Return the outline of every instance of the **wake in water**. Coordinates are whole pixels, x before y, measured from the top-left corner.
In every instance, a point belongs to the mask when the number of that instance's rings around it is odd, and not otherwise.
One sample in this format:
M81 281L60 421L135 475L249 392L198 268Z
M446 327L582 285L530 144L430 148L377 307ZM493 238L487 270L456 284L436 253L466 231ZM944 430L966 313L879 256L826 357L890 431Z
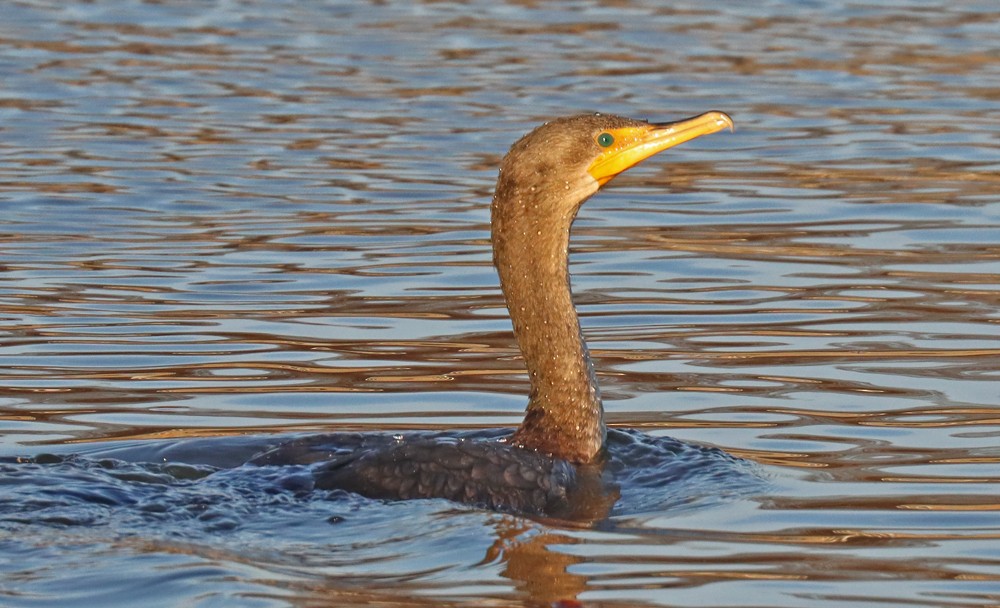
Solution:
M396 444L404 454L408 447L441 440L508 447L497 442L510 432L504 429L461 433L417 433L401 435L386 433L343 433L303 436L279 442L273 437L221 438L130 444L66 456L50 455L0 460L0 527L10 529L33 523L63 526L97 526L109 524L120 530L144 530L152 521L186 535L193 527L208 532L241 528L268 520L269 515L319 507L335 520L338 510L353 511L381 501L364 498L336 486L332 477L343 462L357 460L359 454ZM552 468L568 489L562 519L593 523L615 517L716 504L761 493L768 486L757 466L716 449L634 431L612 429L608 436L608 456L602 470L579 473L556 462Z

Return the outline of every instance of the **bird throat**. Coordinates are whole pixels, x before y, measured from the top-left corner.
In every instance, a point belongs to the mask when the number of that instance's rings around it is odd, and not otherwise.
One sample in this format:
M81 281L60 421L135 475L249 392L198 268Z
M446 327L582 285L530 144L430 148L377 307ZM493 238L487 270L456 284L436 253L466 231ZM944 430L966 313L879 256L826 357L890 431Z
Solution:
M551 206L515 189L498 188L492 207L492 234L495 263L513 324L514 334L525 361L531 384L529 401L524 421L510 440L517 445L577 463L591 462L601 453L606 435L599 389L571 295L568 265L568 248L571 225L580 205L592 192L578 192L576 204Z

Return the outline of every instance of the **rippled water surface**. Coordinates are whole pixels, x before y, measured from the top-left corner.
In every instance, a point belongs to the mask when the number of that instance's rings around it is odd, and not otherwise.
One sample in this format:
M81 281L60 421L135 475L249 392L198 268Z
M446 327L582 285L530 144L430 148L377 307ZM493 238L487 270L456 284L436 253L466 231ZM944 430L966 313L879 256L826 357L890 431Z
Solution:
M539 606L1000 606L1000 288L1000 10L994 2L759 3L301 2L12 2L0 22L0 465L0 605L142 605ZM388 503L308 490L301 467L239 467L255 451L282 439L335 431L472 430L514 426L522 415L527 385L490 260L488 207L498 162L512 141L544 119L589 109L667 121L713 108L732 113L738 130L698 140L644 163L586 204L573 230L572 283L613 425L720 448L756 464L766 490L664 483L662 499L632 500L594 528L497 514L437 501Z

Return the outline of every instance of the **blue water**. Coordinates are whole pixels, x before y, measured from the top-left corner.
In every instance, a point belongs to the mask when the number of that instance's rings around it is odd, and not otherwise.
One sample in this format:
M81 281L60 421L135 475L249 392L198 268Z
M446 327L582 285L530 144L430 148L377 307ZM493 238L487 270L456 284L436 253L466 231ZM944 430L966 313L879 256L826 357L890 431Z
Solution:
M531 3L113 3L18 2L5 7L0 26L0 570L0 605L218 605L545 606L575 600L587 606L964 606L1000 604L998 375L1000 193L1000 45L994 33L1000 12L991 2L923 3L894 0L871 4ZM573 288L613 427L643 431L656 442L711 446L751 463L720 483L655 483L664 459L634 469L655 472L596 526L520 517L436 501L384 502L309 490L307 465L253 468L241 464L260 448L296 437L347 431L487 433L518 423L528 385L490 262L488 205L499 160L511 143L543 119L593 109L661 121L711 109L728 111L738 129L690 142L628 172L583 207L571 241Z

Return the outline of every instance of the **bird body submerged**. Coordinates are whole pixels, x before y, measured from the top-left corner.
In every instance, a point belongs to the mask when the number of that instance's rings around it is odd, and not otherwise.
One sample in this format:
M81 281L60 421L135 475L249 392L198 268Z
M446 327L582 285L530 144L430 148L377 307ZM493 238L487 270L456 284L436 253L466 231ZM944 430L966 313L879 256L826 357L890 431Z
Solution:
M516 142L502 161L491 209L491 231L494 259L516 339L528 371L531 389L524 421L510 436L499 439L470 439L435 436L361 441L354 450L342 451L315 465L316 486L351 491L374 498L402 499L438 497L508 511L568 517L593 516L594 506L613 499L613 492L591 491L601 484L602 458L607 436L599 387L571 297L568 266L569 231L581 205L616 175L656 153L699 136L734 126L731 119L722 112L709 112L695 117L666 124L653 124L612 115L590 114L557 119L540 126ZM288 444L255 459L260 464L286 459L298 448Z
M576 485L576 468L565 460L555 459L537 452L510 446L507 442L457 439L450 437L417 437L396 441L380 449L362 452L360 456L332 460L319 467L315 473L317 487L324 489L343 489L374 498L407 499L438 497L464 503L478 504L491 509L538 514L565 514L571 509L570 493Z

